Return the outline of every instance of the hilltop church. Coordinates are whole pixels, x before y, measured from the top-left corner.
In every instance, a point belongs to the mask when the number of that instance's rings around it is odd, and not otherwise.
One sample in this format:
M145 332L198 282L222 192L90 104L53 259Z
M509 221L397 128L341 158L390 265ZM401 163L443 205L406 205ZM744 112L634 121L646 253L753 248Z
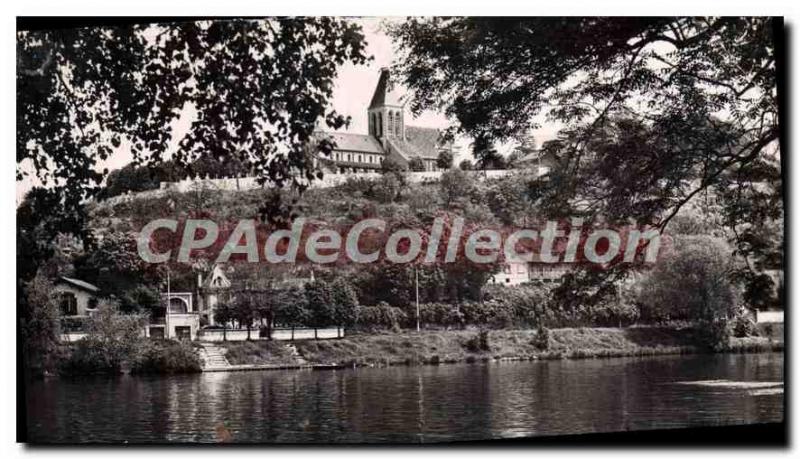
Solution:
M334 132L318 132L318 136L329 135L337 145L323 166L336 174L343 173L374 172L379 170L385 158L391 157L407 168L411 160L418 157L422 162L425 171L437 171L436 161L442 149L452 151L452 142L440 142L438 129L417 127L406 125L405 100L391 81L389 68L382 68L378 82L367 111L369 134L361 134Z

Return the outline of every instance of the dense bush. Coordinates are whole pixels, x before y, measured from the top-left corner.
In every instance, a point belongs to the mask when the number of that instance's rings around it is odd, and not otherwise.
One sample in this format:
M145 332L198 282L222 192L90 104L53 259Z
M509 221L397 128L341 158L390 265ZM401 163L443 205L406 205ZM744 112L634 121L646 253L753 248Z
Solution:
M98 339L86 338L71 345L59 363L59 371L63 374L96 374L100 373L107 374L120 373L123 362L115 353L109 352L108 344Z
M676 239L674 251L666 256L643 282L640 294L640 302L645 306L644 313L645 317L651 320L689 320L698 324L698 329L705 333L704 340L712 347L717 348L726 346L730 323L740 302L739 292L730 279L734 269L730 247L723 241L717 238L702 236L687 236Z
M732 320L732 330L733 336L741 338L751 336L758 336L759 333L757 325L753 319L746 314L740 313Z
M376 306L359 306L356 311L356 321L357 325L363 328L372 328L397 329L408 320L408 317L402 309L391 306L385 303L381 303Z
M472 324L496 328L502 328L511 326L514 322L515 316L515 310L514 305L505 301L490 300L482 302L477 302L473 301L465 302L460 306L464 316L464 320L466 324Z
M192 344L186 341L176 341L166 340L164 341L147 341L142 343L142 348L136 359L132 362L131 369L132 373L186 373L199 372L203 369L197 351Z
M461 327L464 323L464 317L457 305L445 303L424 303L420 305L420 322L424 325L429 325L439 326L444 328Z
M549 329L540 324L541 325L537 326L536 333L534 337L530 343L539 350L547 350L550 345L550 334Z
M470 352L486 352L490 351L489 336L488 330L480 330L478 334L468 339L464 345L465 348Z

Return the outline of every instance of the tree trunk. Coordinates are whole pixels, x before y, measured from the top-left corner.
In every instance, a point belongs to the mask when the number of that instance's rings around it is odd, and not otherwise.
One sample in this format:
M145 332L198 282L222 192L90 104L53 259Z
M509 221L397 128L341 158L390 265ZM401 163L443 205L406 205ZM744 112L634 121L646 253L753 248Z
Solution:
M291 328L291 339L289 340L294 341L294 336L295 328L293 325Z
M317 332L317 328L315 326L314 331L314 339L317 340L318 338Z
M247 333L247 341L250 341L251 339L251 326L249 323L246 327Z

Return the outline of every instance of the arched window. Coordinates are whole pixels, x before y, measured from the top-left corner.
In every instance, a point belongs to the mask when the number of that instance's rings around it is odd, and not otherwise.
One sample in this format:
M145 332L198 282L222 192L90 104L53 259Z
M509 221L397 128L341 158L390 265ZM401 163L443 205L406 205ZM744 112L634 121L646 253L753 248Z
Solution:
M383 120L382 113L378 113L378 124L377 122L378 131L376 135L380 138L383 134Z
M375 118L373 113L369 118L368 122L369 126L369 131L370 135L374 135L375 133L375 128L374 123L375 125Z
M172 314L186 314L188 310L187 303L183 299L174 297L170 298L169 305L169 312Z
M389 111L387 115L388 117L388 134L389 136L393 136L394 127L394 123L393 112Z
M358 162L360 163L364 162L362 160L362 155L358 155Z
M68 292L63 292L60 296L60 308L63 315L67 316L76 315L78 314L77 307L77 299L74 293Z

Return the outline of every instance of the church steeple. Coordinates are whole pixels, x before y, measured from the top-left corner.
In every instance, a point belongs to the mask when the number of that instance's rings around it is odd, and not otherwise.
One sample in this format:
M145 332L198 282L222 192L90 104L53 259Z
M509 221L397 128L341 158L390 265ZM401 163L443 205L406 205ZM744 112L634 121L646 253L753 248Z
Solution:
M389 67L382 68L378 82L370 104L368 108L368 114L369 134L379 139L384 143L387 137L396 137L402 139L405 137L404 119L404 106L401 96L391 81Z

